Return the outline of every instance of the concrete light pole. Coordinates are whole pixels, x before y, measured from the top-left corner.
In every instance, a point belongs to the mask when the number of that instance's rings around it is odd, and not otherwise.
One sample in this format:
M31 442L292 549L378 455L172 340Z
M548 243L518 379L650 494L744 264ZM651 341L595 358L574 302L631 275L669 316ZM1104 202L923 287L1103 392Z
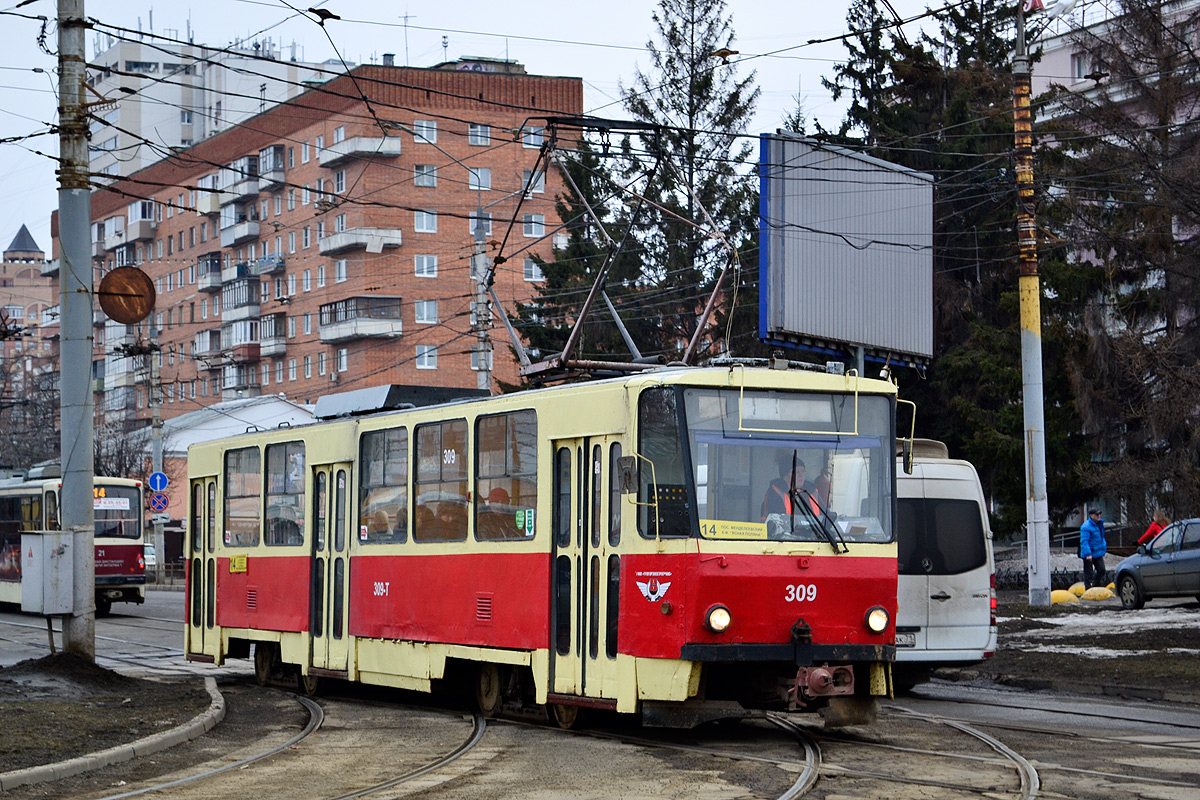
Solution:
M1030 101L1031 89L1030 65L1026 47L1025 12L1042 7L1041 0L1019 0L1013 74L1015 152L1018 195L1018 215L1017 219L1021 344L1026 465L1027 506L1028 598L1031 606L1050 606L1049 531L1046 464L1040 307L1040 280L1038 274L1037 238L1034 199L1032 132Z
M93 272L89 234L91 223L87 144L88 123L85 99L85 22L83 0L58 0L60 165L59 172L59 236L62 261L60 271L60 363L59 367L62 480L60 511L62 532L73 533L73 610L62 620L64 649L94 662L95 656L93 453L93 400L91 383L93 347Z

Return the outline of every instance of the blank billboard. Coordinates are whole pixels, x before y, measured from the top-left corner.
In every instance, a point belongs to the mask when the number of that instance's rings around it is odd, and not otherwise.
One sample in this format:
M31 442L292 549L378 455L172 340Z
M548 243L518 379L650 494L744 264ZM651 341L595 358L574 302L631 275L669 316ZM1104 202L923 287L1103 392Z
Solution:
M841 355L864 347L866 359L911 364L925 363L932 357L933 261L933 177L843 148L784 133L761 135L760 187L760 340Z

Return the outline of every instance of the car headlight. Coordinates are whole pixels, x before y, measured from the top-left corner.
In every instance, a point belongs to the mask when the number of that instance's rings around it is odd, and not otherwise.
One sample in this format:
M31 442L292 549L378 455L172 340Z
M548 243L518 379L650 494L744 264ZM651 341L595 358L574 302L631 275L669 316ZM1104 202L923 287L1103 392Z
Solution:
M872 632L877 634L885 631L890 623L890 616L887 610L881 606L876 606L869 609L865 617L865 623L867 628Z
M720 633L725 631L731 624L731 615L728 609L722 605L714 605L708 611L705 616L705 625L712 633Z

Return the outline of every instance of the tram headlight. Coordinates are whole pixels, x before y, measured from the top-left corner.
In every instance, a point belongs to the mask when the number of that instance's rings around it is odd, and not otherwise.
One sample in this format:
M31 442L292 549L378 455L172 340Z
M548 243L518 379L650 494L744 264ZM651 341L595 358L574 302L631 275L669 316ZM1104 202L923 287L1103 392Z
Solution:
M711 607L707 612L705 616L705 627L713 633L722 633L731 625L731 615L727 607L718 604Z
M890 615L886 609L881 606L875 606L868 610L865 617L865 623L867 628L872 632L877 634L885 631L890 623Z

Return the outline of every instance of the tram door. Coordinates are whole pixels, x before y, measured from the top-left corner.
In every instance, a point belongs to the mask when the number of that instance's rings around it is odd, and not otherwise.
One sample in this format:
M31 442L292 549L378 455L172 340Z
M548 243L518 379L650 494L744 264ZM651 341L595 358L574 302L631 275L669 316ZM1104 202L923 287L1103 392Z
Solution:
M612 566L609 508L613 493L608 490L613 476L607 466L615 437L600 436L555 442L553 490L554 494L551 650L553 654L551 684L553 693L593 697L615 697L615 690L606 691L604 682L614 680L615 626L609 624L615 612L617 587L610 577Z
M214 628L216 624L217 530L217 482L215 477L192 479L190 483L188 533L188 597L187 601L188 633L187 652L216 656L220 635Z
M313 471L312 508L309 515L312 520L312 552L310 597L311 667L344 671L347 667L348 641L346 631L348 578L349 512L349 464L316 466Z

